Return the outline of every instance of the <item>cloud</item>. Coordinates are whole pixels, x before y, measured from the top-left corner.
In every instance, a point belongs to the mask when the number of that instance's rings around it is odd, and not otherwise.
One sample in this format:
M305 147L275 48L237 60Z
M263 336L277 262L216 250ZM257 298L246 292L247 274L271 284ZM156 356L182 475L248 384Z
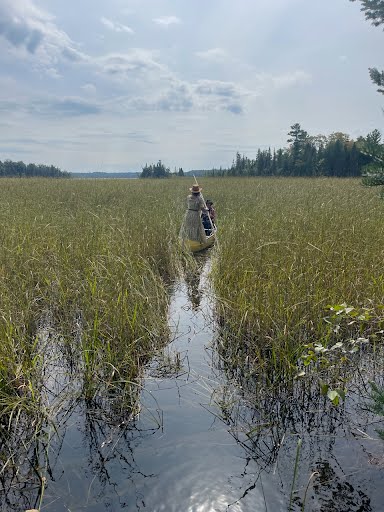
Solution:
M43 116L54 117L59 116L72 117L85 116L99 114L102 110L98 104L83 100L82 98L76 97L65 97L63 98L56 98L33 101L28 107L28 109L31 113Z
M115 32L120 33L127 33L132 34L135 32L131 28L118 22L114 22L111 20L107 18L103 17L101 17L100 22L107 28Z
M69 117L73 117L95 115L100 113L104 110L99 103L89 101L79 97L56 97L52 96L47 98L37 97L26 100L14 101L0 101L0 112L3 112L11 117L14 113L27 115L31 115L44 118L49 117L56 118L60 116Z
M212 80L201 80L196 83L195 87L195 91L201 95L212 95L230 97L239 97L244 94L243 90L237 85L231 82L227 82Z
M113 131L109 132L105 131L105 127L102 127L100 131L84 132L77 135L77 139L83 139L95 141L95 140L103 142L107 140L109 145L112 142L124 143L128 141L132 141L140 143L149 144L154 144L155 142L153 138L149 134L140 131L136 131L120 133Z
M242 114L243 112L243 107L239 104L233 103L228 105L224 108L230 112L234 114Z
M85 142L80 140L79 142L78 137L72 137L62 138L64 137L56 138L48 138L44 137L40 138L29 138L23 137L21 138L10 138L5 140L6 144L11 144L22 145L23 147L30 146L33 148L36 146L44 146L48 145L52 148L54 146L58 148L74 146L78 146L79 147L84 146ZM26 150L29 151L29 149Z
M100 113L101 111L100 107L96 104L85 101L79 98L73 98L69 97L54 101L50 105L48 104L50 110L54 113L62 114L68 116L74 116L91 115Z
M144 73L155 72L158 77L162 74L168 75L169 73L166 67L155 61L152 51L138 48L134 48L123 54L116 53L106 55L97 59L96 62L103 73L124 78L128 76L132 76L136 73Z
M64 47L61 52L61 55L66 59L72 62L89 61L89 57L73 48L69 47Z
M96 87L95 85L91 83L87 83L80 87L85 91L86 94L93 96L96 94Z
M196 97L196 102L203 110L223 110L237 115L243 113L244 109L243 104L247 98L251 97L252 93L241 86L232 82L227 82L212 80L201 80L192 86Z
M235 114L240 114L244 111L241 101L248 93L236 85L230 82L210 81L206 80L195 83L191 83L175 80L169 86L163 89L161 93L151 98L146 97L132 98L127 99L124 103L125 107L129 109L149 111L186 112L194 110L209 111L225 111Z
M151 99L145 98L137 98L128 103L128 107L129 107L139 110L162 111L173 112L183 112L190 111L194 106L194 100L192 92L186 83L181 83L177 84L174 84L155 98Z
M195 55L200 58L204 60L213 61L221 61L227 58L228 56L227 52L224 49L220 48L213 48L203 51L195 52Z
M5 39L14 51L25 52L30 55L37 55L40 62L52 67L60 55L66 59L72 61L82 60L86 57L75 49L75 45L68 35L57 27L53 21L53 17L46 12L36 7L31 0L1 0L0 7L0 36Z
M152 21L161 26L167 27L173 24L179 24L181 23L181 19L175 16L162 16L160 17L152 19L154 20Z

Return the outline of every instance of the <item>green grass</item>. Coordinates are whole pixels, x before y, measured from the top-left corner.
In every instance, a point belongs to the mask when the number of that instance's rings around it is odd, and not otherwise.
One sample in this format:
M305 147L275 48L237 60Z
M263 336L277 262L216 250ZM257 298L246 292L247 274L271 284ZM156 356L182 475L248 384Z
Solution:
M168 298L166 285L177 275L181 260L177 239L190 179L156 180L31 180L3 179L0 183L0 222L3 227L0 234L0 395L5 407L9 396L39 396L44 355L38 351L38 324L48 316L59 339L69 345L82 376L84 396L92 397L112 377L131 386L143 365L168 337L166 319ZM297 372L297 361L305 351L304 344L318 342L325 346L351 334L380 331L384 290L383 256L384 204L374 189L362 187L358 180L324 179L202 179L204 197L213 198L218 213L219 241L214 251L213 282L217 298L217 317L229 342L223 345L228 354L241 354L233 363L240 364L246 346L246 357L259 372L269 369L283 376ZM366 311L367 322L341 315L327 323L323 318L332 316L326 306L344 304L355 307L355 312ZM335 323L340 323L340 332L335 334Z
M273 375L292 375L297 372L297 362L304 350L303 344L319 342L327 346L337 340L366 332L377 332L383 327L384 281L383 261L384 217L384 204L375 190L362 187L358 180L324 179L227 179L219 184L215 194L219 218L219 244L212 277L218 300L218 316L229 341L224 349L235 353L244 352L261 374L271 368ZM361 312L363 307L369 309L369 321L361 321L356 318L332 319L332 325L323 319L330 316L328 305L339 305L344 303ZM337 335L334 324L339 323L341 328Z
M127 422L135 413L140 395L140 377L144 366L169 339L167 320L169 293L168 286L184 267L187 277L197 267L195 262L181 253L177 238L185 206L185 198L192 180L182 178L167 180L84 180L0 179L0 415L3 464L11 465L15 446L22 432L23 441L37 439L48 423L51 434L55 434L55 415L44 388L52 353L68 371L68 379L76 380L76 398L105 405L105 419ZM217 346L229 372L242 376L250 391L289 381L305 366L325 382L324 388L330 397L342 397L346 371L338 369L337 379L326 380L337 364L350 365L349 344L335 351L321 352L337 342L364 335L373 342L382 340L384 292L384 204L375 189L362 187L358 180L324 179L218 179L202 179L204 198L213 198L218 216L218 242L212 253L213 266L211 276L216 299L215 312L221 335ZM41 329L48 325L51 333L48 343L42 343ZM19 437L7 446L4 433L7 429ZM55 408L65 407L63 399Z
M0 243L0 411L9 411L10 397L16 397L20 407L20 395L28 404L38 399L44 355L39 352L37 335L43 318L48 316L56 334L52 343L65 341L76 355L84 384L84 396L93 396L99 386L112 377L130 383L138 377L142 366L156 349L169 338L166 320L168 301L166 282L176 275L178 262L177 230L172 228L173 197L166 185L160 194L152 182L104 181L32 180L2 179L0 183L1 222Z

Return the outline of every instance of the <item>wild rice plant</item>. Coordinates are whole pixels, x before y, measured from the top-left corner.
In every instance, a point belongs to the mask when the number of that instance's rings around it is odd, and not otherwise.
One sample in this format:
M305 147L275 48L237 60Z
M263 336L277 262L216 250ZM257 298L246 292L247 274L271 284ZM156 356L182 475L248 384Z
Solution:
M216 202L219 212L219 239L213 272L214 285L218 298L218 316L228 339L227 350L248 358L263 376L270 370L272 382L280 375L293 375L297 373L298 361L305 349L304 345L316 341L327 347L339 340L361 335L362 330L379 336L383 323L384 275L382 270L384 225L384 205L372 190L361 186L357 180L322 179L296 179L226 179L223 183L225 190L218 188ZM330 315L330 307L349 310L349 306L357 312L367 312L363 320L359 314L342 322L324 320Z
M1 222L0 243L0 415L11 426L11 419L32 408L36 417L45 410L41 403L44 384L43 369L51 356L55 344L65 345L85 397L93 398L108 387L116 386L131 390L132 401L125 402L128 416L137 401L137 380L143 366L159 346L168 341L167 312L168 300L167 283L178 271L177 217L174 213L174 195L166 185L135 181L66 181L2 179L0 184ZM49 317L55 334L51 339L52 349L42 352L38 331L42 321Z

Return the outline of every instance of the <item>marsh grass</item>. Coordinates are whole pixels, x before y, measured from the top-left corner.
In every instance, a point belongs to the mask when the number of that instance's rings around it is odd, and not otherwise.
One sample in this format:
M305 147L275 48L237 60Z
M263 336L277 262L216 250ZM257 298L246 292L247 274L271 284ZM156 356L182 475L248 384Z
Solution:
M15 444L27 455L49 424L55 436L59 413L75 399L87 401L102 410L106 421L124 422L137 412L142 369L159 347L164 346L170 338L167 322L168 299L168 283L177 273L180 259L173 210L174 197L169 188L138 181L66 181L2 179L0 189L0 310L0 415L2 446L2 463L10 468L18 465L19 454L14 451ZM64 381L72 380L73 386L62 386L60 399L47 390L47 378L61 368ZM48 325L52 334L47 344L42 340L41 328ZM61 357L52 368L52 358L56 358Z
M251 358L264 374L272 368L273 379L291 377L297 373L297 364L305 349L304 344L316 342L328 347L341 339L345 340L365 332L382 338L383 320L384 276L382 269L384 226L384 204L371 190L361 186L357 180L297 179L255 179L251 180L226 180L226 199L224 211L220 211L220 239L212 275L218 299L217 307L220 324L230 338L230 349L244 358ZM343 322L329 320L331 307L350 306L357 311L370 311L365 317L345 318ZM218 190L217 203L224 202Z
M3 179L0 183L0 347L0 418L3 447L1 454L3 465L11 471L18 466L17 442L20 438L27 454L48 428L51 436L60 430L60 418L79 401L102 423L126 424L137 414L142 370L160 347L166 346L170 336L167 318L170 284L180 271L184 271L191 296L199 304L198 276L202 269L197 260L181 252L177 238L190 182L186 179L153 180L33 180ZM258 394L267 400L285 392L302 400L314 387L294 380L315 342L328 349L338 342L365 335L371 344L382 342L384 279L383 268L384 205L373 189L362 187L357 180L291 179L227 179L202 179L205 198L213 198L218 215L218 242L212 253L212 280L216 301L215 312L220 330L217 348L227 368L247 392L247 400ZM325 378L333 372L332 385L341 386L349 377L345 367L358 361L359 352L347 357L343 367L314 358L305 368L308 378ZM54 396L47 389L47 375L63 371L61 391ZM43 344L41 328L48 325L52 336ZM168 360L165 366L182 371L179 360ZM45 485L38 479L41 500ZM52 356L58 361L52 367Z

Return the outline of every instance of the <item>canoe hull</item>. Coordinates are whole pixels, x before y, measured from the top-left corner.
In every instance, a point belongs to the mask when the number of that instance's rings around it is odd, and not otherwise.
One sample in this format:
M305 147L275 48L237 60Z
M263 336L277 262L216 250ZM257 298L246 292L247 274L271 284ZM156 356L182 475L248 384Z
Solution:
M185 247L191 251L193 253L199 252L211 247L214 245L216 237L216 233L214 233L208 237L207 238L206 242L202 243L201 243L197 241L190 240L186 240L184 241Z

